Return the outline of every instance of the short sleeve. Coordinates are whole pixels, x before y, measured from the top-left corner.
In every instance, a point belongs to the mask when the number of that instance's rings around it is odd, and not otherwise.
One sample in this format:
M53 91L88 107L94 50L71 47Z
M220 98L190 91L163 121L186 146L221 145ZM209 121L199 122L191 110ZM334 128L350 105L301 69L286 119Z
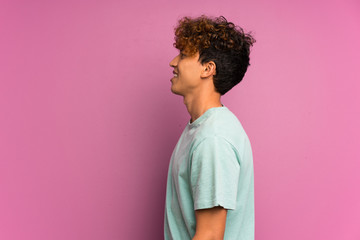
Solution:
M233 147L225 138L219 137L208 137L198 144L192 153L191 158L190 178L195 210L199 209L210 208L217 206L221 206L225 208L234 210L236 207L236 202L238 185L240 170L240 166L236 152Z

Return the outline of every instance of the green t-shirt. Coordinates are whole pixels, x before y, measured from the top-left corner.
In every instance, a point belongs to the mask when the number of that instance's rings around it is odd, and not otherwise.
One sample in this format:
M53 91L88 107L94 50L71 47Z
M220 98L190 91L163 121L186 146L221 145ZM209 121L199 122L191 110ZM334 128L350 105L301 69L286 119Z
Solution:
M251 146L249 139L237 117L228 109L228 108L224 106L209 109L192 123L188 122L172 154L168 171L165 211L164 234L165 240L191 240L195 234L196 227L195 210L221 206L228 209L224 240L254 240L254 181L253 160Z

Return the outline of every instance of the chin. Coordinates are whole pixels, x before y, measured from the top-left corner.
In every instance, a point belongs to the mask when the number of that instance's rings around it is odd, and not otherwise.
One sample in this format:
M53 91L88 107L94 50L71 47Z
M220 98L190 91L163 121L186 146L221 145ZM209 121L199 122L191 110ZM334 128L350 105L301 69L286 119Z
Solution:
M171 87L171 91L173 94L183 96L183 94L180 94L182 93L175 90L172 88Z

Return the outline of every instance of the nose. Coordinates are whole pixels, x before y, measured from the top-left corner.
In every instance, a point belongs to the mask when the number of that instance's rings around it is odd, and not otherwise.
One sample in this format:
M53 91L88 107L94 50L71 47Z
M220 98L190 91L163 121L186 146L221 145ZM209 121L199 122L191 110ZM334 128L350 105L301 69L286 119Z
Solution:
M177 55L177 56L173 58L169 64L171 67L175 68L177 66L178 58L179 55Z

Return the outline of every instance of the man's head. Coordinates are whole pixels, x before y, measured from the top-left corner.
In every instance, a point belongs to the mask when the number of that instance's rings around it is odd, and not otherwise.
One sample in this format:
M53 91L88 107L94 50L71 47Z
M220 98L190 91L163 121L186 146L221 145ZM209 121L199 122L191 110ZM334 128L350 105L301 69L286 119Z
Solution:
M242 80L249 65L249 60L250 48L256 40L249 34L244 33L243 29L226 20L223 16L213 19L203 15L193 19L186 17L180 19L175 29L175 40L174 47L180 50L180 55L174 58L170 64L174 69L175 72L179 71L179 78L182 73L180 68L182 67L188 76L185 79L185 84L190 83L195 79L188 78L191 74L195 74L194 77L199 76L204 79L211 77L216 92L223 95L227 92ZM174 78L173 85L178 79ZM176 93L176 89L171 90ZM196 85L198 83L192 82Z

